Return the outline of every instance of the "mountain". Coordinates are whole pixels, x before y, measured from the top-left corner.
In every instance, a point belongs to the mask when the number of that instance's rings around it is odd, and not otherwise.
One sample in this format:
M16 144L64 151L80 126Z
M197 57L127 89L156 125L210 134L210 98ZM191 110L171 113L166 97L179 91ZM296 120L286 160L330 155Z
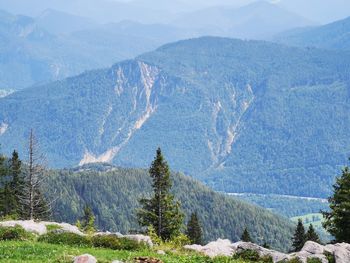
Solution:
M139 207L138 200L151 192L151 179L146 170L136 169L124 169L106 165L91 165L73 169L52 171L48 181L48 192L51 196L52 200L56 200L53 208L55 220L74 223L82 215L83 208L87 203L91 206L96 217L96 222L100 230L118 231L125 233L134 230L139 230L135 210ZM261 243L266 242L274 247L284 251L289 249L294 224L286 218L278 216L266 210L222 194L216 193L197 181L175 172L172 176L174 182L173 191L177 199L181 201L182 207L186 214L186 222L192 212L196 210L203 225L204 237L207 242L221 238L227 238L238 241L244 228L248 228L256 242Z
M183 15L173 22L173 24L184 27L200 29L207 34L211 34L219 36L233 37L255 39L265 39L279 32L280 32L297 27L312 25L313 22L288 11L275 4L272 4L266 1L257 1L250 4L237 8L231 8L227 6L217 7L211 7Z
M134 22L122 22L118 24L96 25L90 28L91 24L83 23L84 19L53 11L48 11L37 18L12 15L4 11L0 12L0 90L18 90L35 84L44 83L78 74L90 69L110 66L117 61L129 58L153 49L167 42L179 39L183 36L191 36L167 26L155 25L145 25ZM79 28L80 30L69 33L70 31ZM51 31L47 31L43 27Z
M262 41L245 41L222 38L205 37L169 44L131 60L120 62L110 68L91 71L74 77L17 92L0 99L0 124L3 128L0 137L2 148L8 154L17 149L24 153L29 130L33 128L50 165L56 167L66 167L95 162L110 162L125 167L147 167L155 149L160 145L173 169L198 178L217 190L228 192L244 192L267 193L322 197L328 196L335 177L346 161L350 151L349 124L349 115L350 54L346 52L296 48Z
M282 7L308 18L321 24L325 24L330 23L334 21L342 19L349 16L350 2L346 0L306 0L308 1L302 0L277 0L278 4Z
M282 33L278 35L274 38L275 41L289 45L305 47L314 47L326 49L331 49L350 50L350 16L348 18L328 24L323 26L307 28L303 28L289 31Z
M77 31L84 30L96 27L98 24L91 19L74 15L73 15L52 9L46 9L46 10L39 15L40 16L35 17L35 23L40 27L51 33L56 34L68 34Z

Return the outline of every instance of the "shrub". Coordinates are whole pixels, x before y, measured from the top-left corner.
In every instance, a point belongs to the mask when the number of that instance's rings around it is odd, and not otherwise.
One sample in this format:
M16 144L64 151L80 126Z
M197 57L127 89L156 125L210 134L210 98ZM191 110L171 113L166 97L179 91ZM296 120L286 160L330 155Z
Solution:
M187 235L186 235L182 233L181 233L175 237L172 238L170 242L172 245L176 247L181 248L186 245L190 244L191 242Z
M294 258L290 259L287 263L302 263L302 261L298 258Z
M92 245L95 247L109 248L112 249L117 250L121 248L121 243L119 239L119 238L114 235L95 235L97 236L93 236L91 240L92 240Z
M94 235L91 240L94 247L108 248L116 250L138 250L144 248L146 245L142 243L139 243L136 241L125 238L119 238L115 235Z
M14 226L16 227L0 227L0 240L17 240L21 241L31 239L33 238L33 234L31 234L25 231L25 229L18 225Z
M273 263L273 258L270 256L266 256L268 255L260 257L259 262L266 263Z
M326 257L329 263L336 263L334 254L333 254L329 252L325 251L324 254Z
M52 244L61 244L73 246L92 246L91 240L88 237L79 235L74 233L64 232L59 233L55 232L50 232L46 234L39 237L38 241L40 242L44 242Z
M257 251L246 249L248 250L244 250L237 253L233 256L236 259L243 259L248 261L257 262L260 260L260 257L258 252Z
M307 261L307 263L322 263L322 260L318 258L308 258Z
M59 225L53 224L48 224L50 225L46 225L46 228L48 232L57 231L55 230L60 230L63 228Z

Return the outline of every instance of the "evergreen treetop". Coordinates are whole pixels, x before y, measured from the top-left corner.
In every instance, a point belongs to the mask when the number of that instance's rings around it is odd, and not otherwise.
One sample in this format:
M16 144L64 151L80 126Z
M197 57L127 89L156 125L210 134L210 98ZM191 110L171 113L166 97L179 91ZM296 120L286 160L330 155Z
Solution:
M330 212L323 212L325 219L323 225L328 232L334 236L337 242L345 242L350 243L350 180L350 171L349 167L345 167L342 172L342 175L336 179L336 182L333 186L333 196L329 198Z
M242 234L241 239L243 242L252 242L252 240L250 236L250 234L247 228L245 228Z
M300 220L299 218L298 222L293 238L292 237L293 242L292 246L294 251L300 251L304 245L306 241L306 236L305 229L301 218Z
M317 243L321 243L320 240L319 236L316 232L312 224L311 223L306 234L306 241L312 241Z
M137 211L139 224L146 227L153 226L158 236L164 240L168 240L180 233L180 229L183 223L183 214L180 210L180 203L174 200L174 196L170 192L172 185L169 167L163 156L160 147L157 150L156 156L149 170L149 173L152 179L153 195L150 199L145 198L140 200L142 208Z
M191 244L195 244L202 245L203 243L202 232L201 225L199 221L198 216L196 212L192 213L187 225L187 235L191 242Z

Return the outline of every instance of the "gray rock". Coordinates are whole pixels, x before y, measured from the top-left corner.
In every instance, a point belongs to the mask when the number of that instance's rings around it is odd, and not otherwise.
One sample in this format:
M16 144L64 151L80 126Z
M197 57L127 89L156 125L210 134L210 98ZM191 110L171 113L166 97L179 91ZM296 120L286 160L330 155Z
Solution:
M83 254L85 255L82 255L75 257L73 263L97 263L97 262L96 258L91 255L87 254Z
M336 263L349 263L350 261L350 244L344 243L337 243L339 244L331 245L326 245L325 247L325 251L334 255Z
M159 250L158 249L157 254L162 255L166 255L165 251L161 250Z
M117 260L116 260L111 263L124 263L124 262Z
M325 247L315 242L311 241L307 241L303 247L301 251L304 252L306 252L310 254L323 254Z

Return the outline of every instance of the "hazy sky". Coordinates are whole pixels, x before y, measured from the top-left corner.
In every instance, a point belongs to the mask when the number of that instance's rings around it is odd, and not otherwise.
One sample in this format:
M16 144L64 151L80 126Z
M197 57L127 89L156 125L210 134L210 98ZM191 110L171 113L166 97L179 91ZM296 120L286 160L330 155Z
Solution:
M118 19L118 16L121 12L127 16L130 12L130 19L140 16L146 16L145 22L153 22L151 18L155 18L155 22L161 21L171 14L199 9L217 5L226 5L236 7L244 5L253 2L254 0L118 0L29 0L0 0L0 8L16 14L19 13L34 16L48 8L56 9L67 12L83 16L89 16L101 22L110 22L113 18ZM265 0L269 2L273 2L291 11L311 20L322 24L330 22L350 16L350 0ZM126 2L133 3L131 7L125 7ZM154 10L162 9L164 12L154 13ZM124 1L124 5L119 5ZM258 1L264 1L264 0L255 0Z

